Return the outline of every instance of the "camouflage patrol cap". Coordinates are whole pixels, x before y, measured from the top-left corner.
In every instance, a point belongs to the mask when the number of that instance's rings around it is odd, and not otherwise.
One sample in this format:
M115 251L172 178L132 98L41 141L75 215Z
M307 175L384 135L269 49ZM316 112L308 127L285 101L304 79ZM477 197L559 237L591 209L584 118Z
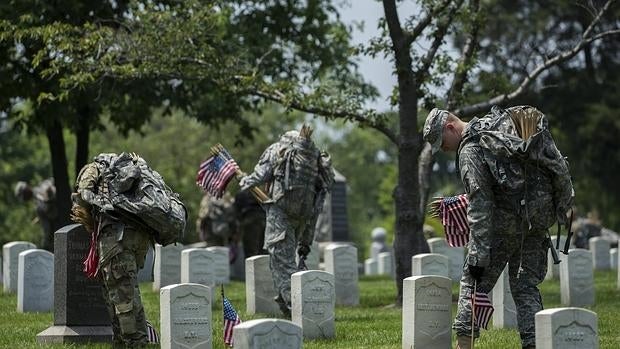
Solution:
M442 139L443 127L446 121L448 115L447 111L436 108L433 108L426 118L423 130L423 134L424 140L431 144L432 154L435 154L440 148L442 143Z

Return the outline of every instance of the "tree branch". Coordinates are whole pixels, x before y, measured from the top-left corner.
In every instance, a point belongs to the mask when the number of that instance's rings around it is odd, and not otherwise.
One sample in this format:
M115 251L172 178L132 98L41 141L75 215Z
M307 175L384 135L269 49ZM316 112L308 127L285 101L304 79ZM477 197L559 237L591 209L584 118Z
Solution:
M421 34L428 26L432 20L434 18L446 8L452 1L450 0L446 0L441 3L433 9L415 26L411 32L405 33L406 37L405 38L405 47L411 45Z
M398 143L398 138L395 132L382 123L359 114L343 110L328 110L294 101L288 101L285 94L279 91L269 92L268 92L255 89L247 91L249 94L266 100L274 102L288 108L330 118L352 120L360 124L377 130L385 135L392 142L397 145Z
M462 4L464 0L459 0L457 4L452 8L451 8L449 13L447 19L439 24L433 35L434 39L432 43L425 56L421 60L421 64L420 68L416 71L415 75L416 81L422 82L426 76L429 72L429 69L432 64L437 52L443 41L448 29L449 25L451 24L455 14Z
M389 34L392 40L394 46L394 50L396 55L405 47L404 32L401 26L395 2L394 0L383 0L383 4L386 21L388 26Z
M517 98L526 92L529 85L539 76L545 71L552 67L564 62L572 58L576 55L587 45L602 38L613 35L620 34L620 29L615 29L602 32L592 36L589 36L595 26L600 20L604 14L610 7L610 4L615 0L609 0L603 7L584 32L580 41L569 50L563 51L553 57L546 60L533 69L521 82L518 87L511 92L496 96L486 101L478 103L454 110L456 114L462 117L470 116L487 110L492 106L505 104Z
M479 11L480 11L479 0L472 0L470 3L470 11L474 18L471 24L471 28L463 48L453 79L452 84L448 92L447 105L447 109L450 110L454 108L457 101L457 95L461 94L463 87L467 80L471 62L474 54L478 45L478 34L481 22L479 16L480 16Z

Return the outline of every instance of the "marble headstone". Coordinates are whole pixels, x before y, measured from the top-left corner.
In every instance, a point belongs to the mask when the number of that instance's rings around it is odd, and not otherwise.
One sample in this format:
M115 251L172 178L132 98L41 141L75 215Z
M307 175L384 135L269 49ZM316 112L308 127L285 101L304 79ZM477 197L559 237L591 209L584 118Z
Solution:
M19 254L18 261L17 303L17 312L43 312L52 311L54 304L54 255L48 251L40 249L30 249Z
M517 328L517 312L515 303L513 299L509 282L508 265L500 275L492 291L492 301L494 309L493 316L493 326L496 328Z
M594 304L595 296L594 282L592 262L592 254L589 250L581 249L570 249L568 255L561 254L560 275L561 303L566 306L576 306L578 307L592 305Z
M325 248L325 271L334 275L335 279L336 304L341 305L359 305L358 265L357 260L357 248L349 245L331 245Z
M440 349L451 348L451 323L452 319L451 310L452 304L451 279L447 277L431 275L427 276L414 276L404 279L403 284L402 334L402 349Z
M544 280L559 279L560 275L560 265L554 263L553 258L551 253L549 252L547 256L547 272ZM559 257L560 251L564 249L564 245L566 240L566 236L562 235L560 237L560 242L559 249L556 249ZM553 248L556 248L557 239L557 235L553 235L555 236L551 236L551 240Z
M272 273L269 267L270 255L258 255L246 259L246 264L245 268L246 272L245 280L246 294L246 312L251 315L257 313L276 314L281 314L278 305L273 299L278 295L274 288Z
M212 349L212 291L210 287L198 284L188 283L171 285L164 287L160 290L160 304L161 348L168 349Z
M31 249L36 249L35 245L29 242L23 241L15 241L4 244L2 252L3 256L3 289L5 293L13 293L17 291L18 267L18 257L21 252Z
M539 311L535 316L536 349L599 349L599 344L597 318L597 314L587 309L575 308L553 308Z
M146 256L143 268L139 270L138 275L138 282L152 282L153 280L154 253L154 250L152 246L149 246Z
M333 338L335 334L335 298L334 275L323 271L318 271L313 270L294 273L291 277L291 289L292 321L303 329L303 337L307 339L322 338Z
M311 250L307 257L305 261L306 267L310 270L319 270L320 260L320 246L318 242L317 241L313 241L311 248ZM299 255L295 252L296 264L300 263L299 262Z
M431 275L436 275L441 276L450 277L449 269L450 265L449 259L445 256L440 254L432 253L427 253L423 254L417 254L412 257L412 276Z
M383 252L378 254L378 274L381 275L389 275L393 276L394 274L393 265L394 263L391 252Z
M609 241L601 237L594 237L589 239L589 250L592 252L593 266L595 270L610 270L610 258L609 260L610 252L610 245Z
M207 250L213 253L214 259L213 264L214 262L215 282L217 285L226 284L230 283L230 263L229 265L230 256L229 258L230 251L228 247L220 246L215 246L211 247L206 247Z
M164 246L157 244L155 246L155 260L153 274L154 274L153 289L155 291L159 291L162 287L170 285L181 283L181 253L184 248L182 244L177 243Z
M369 258L365 260L364 265L364 274L367 275L374 275L378 274L378 262L372 258Z
M449 271L452 281L459 282L462 276L464 260L465 256L463 247L453 247L449 246L445 238L440 238L431 238L427 240L431 253L435 253L443 255L447 257L449 261L450 265Z
M181 283L194 283L212 287L216 284L215 268L214 266L216 257L214 253L203 248L191 248L181 251Z
M611 248L610 251L610 263L611 269L618 269L618 249L616 248Z
M234 327L233 337L235 349L301 349L303 342L302 328L290 321L281 319L257 319L244 322Z

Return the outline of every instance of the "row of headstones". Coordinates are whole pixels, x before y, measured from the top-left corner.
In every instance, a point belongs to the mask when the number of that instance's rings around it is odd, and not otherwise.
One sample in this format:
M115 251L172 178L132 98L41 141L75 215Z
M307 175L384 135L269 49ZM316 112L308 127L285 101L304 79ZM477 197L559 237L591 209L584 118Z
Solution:
M462 271L464 258L464 247L450 247L445 238L432 238L427 240L431 254L443 255L446 259L438 258L435 262L434 257L417 257L423 260L412 261L413 270L412 275L444 275L449 277L454 281L459 281L462 275ZM377 255L377 258L369 258L365 260L364 267L365 275L389 275L394 276L394 259L391 252L382 252ZM432 269L441 270L441 273L432 273ZM431 266L434 264L441 264L441 266ZM421 269L429 269L431 270L425 271Z
M452 310L451 280L447 277L437 276L412 276L404 280L403 287L402 336L402 349L422 348L429 349L450 347L452 336L451 332ZM598 348L598 330L596 313L585 309L571 307L565 308L548 309L538 312L535 316L536 338L536 347L545 349L558 348L578 348L583 349ZM495 325L496 320L494 316L493 321Z
M303 339L330 338L335 337L335 284L334 275L324 271L311 270L294 273L291 277L291 289L292 321L273 319L264 319L249 321L235 326L233 334L236 348L301 348ZM212 312L213 288L205 285L190 283L183 283L164 287L160 291L160 310L161 342L162 348L180 347L193 348L212 348Z

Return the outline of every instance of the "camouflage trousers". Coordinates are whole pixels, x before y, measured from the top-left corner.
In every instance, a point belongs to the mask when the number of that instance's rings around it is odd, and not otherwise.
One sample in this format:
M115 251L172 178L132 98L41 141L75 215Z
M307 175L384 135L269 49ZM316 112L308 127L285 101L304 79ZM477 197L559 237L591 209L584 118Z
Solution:
M500 235L493 238L491 243L490 262L477 286L477 292L490 293L499 277L508 263L509 282L512 295L516 306L519 331L523 347L535 344L535 324L534 317L537 312L543 309L542 299L539 291L538 286L544 279L547 269L547 247L545 237L545 232L529 232L525 237L521 246L522 239L521 234ZM474 281L469 274L466 263L460 285L460 291L457 309L457 314L453 326L458 336L471 336L471 297L474 286ZM474 325L474 336L479 337L479 327Z
M138 269L143 265L149 240L142 232L121 224L110 224L101 229L98 239L100 258L100 271L103 283L103 294L112 323L115 345L122 344L129 347L139 347L147 344L146 321L137 278Z
M299 270L295 262L295 257L297 245L297 240L294 234L287 233L284 239L271 244L267 248L270 258L270 267L272 274L275 289L285 302L289 305L291 304L291 275Z

